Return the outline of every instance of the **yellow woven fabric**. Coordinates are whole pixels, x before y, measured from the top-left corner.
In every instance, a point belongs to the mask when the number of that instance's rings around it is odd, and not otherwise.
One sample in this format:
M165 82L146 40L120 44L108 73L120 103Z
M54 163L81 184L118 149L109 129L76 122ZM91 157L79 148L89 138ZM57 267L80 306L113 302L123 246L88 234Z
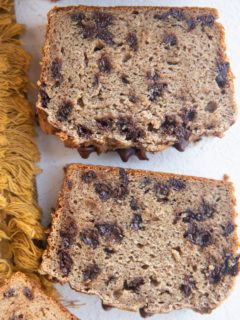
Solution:
M14 272L19 270L24 272L37 279L39 284L44 288L47 293L54 293L51 283L44 278L37 275L37 271L39 266L43 250L39 247L39 243L46 240L46 235L43 227L40 222L41 216L41 211L36 202L35 175L40 173L36 163L39 159L39 154L35 142L35 135L33 115L31 106L27 99L27 89L29 82L27 71L30 61L30 57L20 45L19 37L22 33L24 28L15 22L15 17L13 13L13 0L0 0L0 284Z

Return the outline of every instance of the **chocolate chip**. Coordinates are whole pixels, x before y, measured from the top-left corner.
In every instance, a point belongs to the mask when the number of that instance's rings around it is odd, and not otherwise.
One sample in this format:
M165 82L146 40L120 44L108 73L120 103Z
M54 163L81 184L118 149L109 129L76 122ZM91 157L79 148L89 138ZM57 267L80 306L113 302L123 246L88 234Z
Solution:
M77 133L79 137L83 137L88 138L92 135L92 131L90 129L83 125L78 125L77 128Z
M177 125L176 118L174 117L176 116L166 115L164 120L161 126L163 128L164 132L170 135L174 133L174 130Z
M141 229L142 227L141 225L143 221L141 215L139 214L134 214L132 219L131 222L130 226L132 230L137 231Z
M111 24L113 18L111 14L105 12L99 11L95 11L92 16L98 28L105 28Z
M161 183L156 183L154 186L154 191L156 196L158 200L163 200L167 199L168 196L170 191L168 185Z
M185 18L184 12L182 10L175 8L171 8L169 11L169 15L173 17L179 21L184 20Z
M200 204L194 218L195 219L198 221L204 221L210 218L212 218L215 211L214 207L207 203L203 200Z
M127 34L126 41L130 48L132 48L135 52L138 48L138 40L136 34L137 33L132 32L130 32Z
M224 231L223 233L224 237L227 237L234 231L235 227L233 224L229 223L224 227Z
M3 296L6 298L10 298L14 296L15 294L15 290L13 288L9 288L6 292L4 292Z
M86 183L90 183L97 178L97 176L96 172L92 170L89 170L85 172L81 175L81 179Z
M93 248L94 249L96 249L99 244L98 234L96 230L88 228L89 229L83 229L80 233L80 238L81 240L84 244L89 246Z
M112 309L113 307L110 305L109 305L102 303L102 307L104 311L108 311Z
M180 138L176 143L173 144L174 148L181 152L185 151L186 147L188 146L189 142L188 140L184 138Z
M62 62L59 58L55 58L52 62L51 67L51 74L53 78L57 81L61 81L63 77L62 76L61 72Z
M123 168L119 168L119 178L122 183L127 186L129 182L128 177L128 176L125 169Z
M153 71L148 71L146 76L148 80L150 80L156 82L159 78L159 76L156 70L151 70Z
M187 129L183 126L178 125L174 130L174 132L176 136L177 140L174 144L173 146L179 151L181 151L181 152L185 150L189 143L189 133L188 129Z
M97 122L97 126L101 129L106 130L110 130L112 128L113 124L113 120L110 118L100 118L102 119L97 119L96 122Z
M183 110L182 108L182 112L181 116L183 120L184 124L186 124L186 125L190 122L196 119L197 114L196 110L192 109L187 110L185 107Z
M210 273L208 279L210 284L216 284L220 282L222 276L221 271L221 270L218 266L214 268Z
M129 80L128 80L126 75L122 75L121 78L121 79L124 84L129 84Z
M82 158L87 159L91 153L96 152L97 150L95 146L82 146L84 147L80 147L77 149L79 153Z
M168 182L170 187L171 188L176 191L178 191L182 190L186 188L186 184L185 181L179 179L171 178L170 178Z
M103 249L106 254L109 255L116 253L115 252L115 250L111 248L107 247L106 247Z
M148 160L148 159L145 152L141 149L133 148L126 148L124 149L116 149L116 151L119 155L121 159L123 162L127 162L128 161L130 157L134 155L138 157L139 160Z
M107 56L102 56L98 61L98 67L100 71L100 72L109 73L111 71L112 67L110 62Z
M39 90L39 92L41 99L41 105L43 108L47 108L48 102L49 104L50 99L48 95L45 90L44 91L41 87Z
M136 103L138 99L136 96L137 95L131 94L129 96L129 101L133 103Z
M76 13L72 13L70 16L73 22L76 22L77 26L82 26L82 19L83 21L85 17L84 13L80 12Z
M133 121L130 117L122 117L117 120L116 125L120 133L120 134L125 135L127 140L131 140L136 141L144 136L144 131L140 128L136 127Z
M61 122L66 121L71 113L73 108L73 105L71 101L67 101L63 102L59 107L56 115L57 120Z
M68 276L72 268L73 262L72 258L70 256L66 251L62 250L58 252L59 258L59 266L61 271L64 276Z
M137 200L134 198L132 198L130 202L130 208L134 211L136 211L140 209L140 207Z
M151 316L154 314L145 311L146 307L145 306L140 308L139 307L139 312L141 317L144 318L146 318Z
M157 98L162 96L164 88L166 88L167 85L164 83L153 83L148 86L148 97L150 101L155 101Z
M107 241L116 242L121 242L123 239L123 232L121 228L116 224L106 223L98 223L94 225L97 229L100 235L100 236L104 237Z
M91 24L86 24L82 25L82 34L84 39L89 39L93 38L96 34L96 29L95 25Z
M144 177L144 178L140 183L140 187L141 189L146 187L150 185L152 182L152 180L148 177Z
M196 25L197 25L195 20L191 18L192 19L187 20L188 31L192 31L191 30L195 29Z
M217 83L220 88L224 88L228 83L228 71L230 66L228 62L218 62L217 65L217 70L218 74L215 79Z
M166 45L175 46L177 43L177 37L173 34L167 34L169 35L165 35L163 41Z
M203 229L198 227L196 224L192 223L190 223L187 230L184 234L184 238L196 245L200 246L202 248L206 246L211 245L213 241L212 237L209 231Z
M86 267L83 271L83 281L91 281L97 278L100 273L101 273L101 269L99 267L96 263L92 264L91 264Z
M75 222L73 219L73 218L68 217L68 219L64 222L64 226L63 230L60 230L60 235L62 242L63 248L66 249L70 247L72 245L77 234L77 227Z
M201 24L202 26L206 26L211 27L214 25L215 19L213 15L200 15L202 16L198 16L197 19Z
M191 287L189 285L185 284L181 284L180 289L184 294L187 298L188 297L191 295L192 291Z
M33 300L33 295L31 291L28 287L24 287L23 289L23 293L26 298L30 300Z
M96 38L97 38L104 41L106 43L110 45L113 45L114 43L113 39L113 35L110 31L103 29L105 30L99 30L97 33Z
M140 286L142 286L144 283L144 279L142 277L138 277L128 282L126 279L124 282L123 288L126 290L130 290L134 292L135 293L139 292Z
M110 199L112 195L112 190L110 186L104 183L96 183L95 186L95 191L98 195L99 197L102 201L106 201Z
M98 74L94 74L93 77L93 79L92 86L95 87L99 84L99 78Z
M109 276L107 280L106 279L105 283L107 286L117 278L114 276Z

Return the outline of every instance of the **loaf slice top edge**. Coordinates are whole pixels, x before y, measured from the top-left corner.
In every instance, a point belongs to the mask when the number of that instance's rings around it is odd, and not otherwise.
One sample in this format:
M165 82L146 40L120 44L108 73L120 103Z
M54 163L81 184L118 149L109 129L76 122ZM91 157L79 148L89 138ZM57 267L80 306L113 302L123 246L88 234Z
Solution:
M73 315L59 303L52 298L48 296L36 285L35 281L27 276L21 272L16 272L6 282L0 289L0 319L5 320L26 320L30 319L32 320L36 319L43 320L47 319L50 320L60 319L65 320L77 320L78 318Z
M68 283L74 290L89 294L97 294L102 300L104 305L135 311L139 310L142 315L161 313L184 308L190 308L202 313L209 313L219 305L231 292L238 270L238 238L237 240L235 201L233 185L227 180L216 180L128 169L73 164L66 167L66 176L59 196L57 208L53 216L52 227L48 241L48 247L44 254L40 272L56 279L61 283Z
M212 8L182 7L80 7L56 7L49 12L49 21L42 61L42 71L39 83L39 96L37 104L40 125L46 133L56 134L68 146L76 148L93 147L99 153L111 150L134 148L151 152L161 151L170 146L174 146L182 152L189 142L198 140L204 136L221 136L236 120L236 105L234 99L233 78L226 52L223 26L215 20L219 17L217 10ZM66 24L67 38L59 31L59 27ZM66 44L65 38L71 40L71 50Z

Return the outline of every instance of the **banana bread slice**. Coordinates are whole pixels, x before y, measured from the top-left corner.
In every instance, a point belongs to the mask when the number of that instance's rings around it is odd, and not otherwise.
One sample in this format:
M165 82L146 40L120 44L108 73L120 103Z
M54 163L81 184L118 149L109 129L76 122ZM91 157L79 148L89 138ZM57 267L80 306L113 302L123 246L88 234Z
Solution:
M137 311L144 315L170 311L175 309L190 308L202 313L208 313L227 297L234 283L234 276L238 274L237 237L235 226L235 203L232 184L225 180L221 181L145 171L73 164L67 167L65 180L59 198L58 207L53 218L52 229L48 241L48 247L43 256L41 272L63 283L68 282L73 289L86 293L99 295L105 305Z
M140 158L146 157L139 155L139 151L158 152L171 145L182 152L189 142L198 140L203 136L221 136L234 123L236 111L233 99L233 78L225 52L224 35L223 27L216 21L218 14L215 9L207 8L134 7L79 7L55 8L49 12L46 40L43 52L41 77L39 83L39 96L37 107L40 125L45 132L58 135L69 147L78 148L81 154L86 157L93 151L100 153L109 150L117 150L123 154L122 149L129 149Z
M48 296L45 295L36 285L34 281L21 272L17 272L7 281L5 285L0 288L0 320L60 320L77 320L77 318L69 313L64 307Z

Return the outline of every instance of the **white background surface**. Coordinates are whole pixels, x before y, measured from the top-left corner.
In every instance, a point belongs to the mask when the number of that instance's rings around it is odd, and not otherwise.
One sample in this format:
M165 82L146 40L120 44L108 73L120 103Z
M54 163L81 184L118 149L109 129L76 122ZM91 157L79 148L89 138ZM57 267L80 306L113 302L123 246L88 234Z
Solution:
M57 194L60 188L63 176L62 168L66 163L77 162L135 168L142 168L152 170L179 173L221 179L224 173L228 174L236 187L236 194L238 201L238 212L240 209L240 122L238 122L228 131L223 139L213 138L204 139L200 143L190 146L183 154L173 149L169 149L160 154L149 155L149 161L140 161L133 157L126 164L121 162L117 154L111 153L99 156L94 154L87 160L81 159L76 150L66 149L57 138L43 134L38 127L38 144L41 154L40 166L44 172L39 175L37 180L40 204L43 210L45 223L49 222L51 209L55 207ZM142 0L94 1L61 0L58 5L88 4L93 5L135 5L194 6L210 6L218 8L220 12L220 19L226 29L226 37L228 53L235 78L236 101L240 106L240 0L201 0L197 1L185 0L180 1L170 0L150 0L146 1ZM16 0L17 20L27 26L26 34L23 39L25 48L32 54L33 58L30 73L33 83L38 79L40 69L39 64L44 38L47 11L55 5L48 0ZM71 309L72 312L83 320L136 320L141 319L138 314L114 309L110 311L103 311L98 297L80 294L70 290L68 286L57 286L65 299L78 300L81 305L78 309ZM229 298L216 310L210 315L200 315L189 310L176 311L165 315L154 315L151 320L173 320L177 319L188 320L192 319L231 320L240 319L240 279L238 279L234 290ZM33 92L33 101L35 95Z

